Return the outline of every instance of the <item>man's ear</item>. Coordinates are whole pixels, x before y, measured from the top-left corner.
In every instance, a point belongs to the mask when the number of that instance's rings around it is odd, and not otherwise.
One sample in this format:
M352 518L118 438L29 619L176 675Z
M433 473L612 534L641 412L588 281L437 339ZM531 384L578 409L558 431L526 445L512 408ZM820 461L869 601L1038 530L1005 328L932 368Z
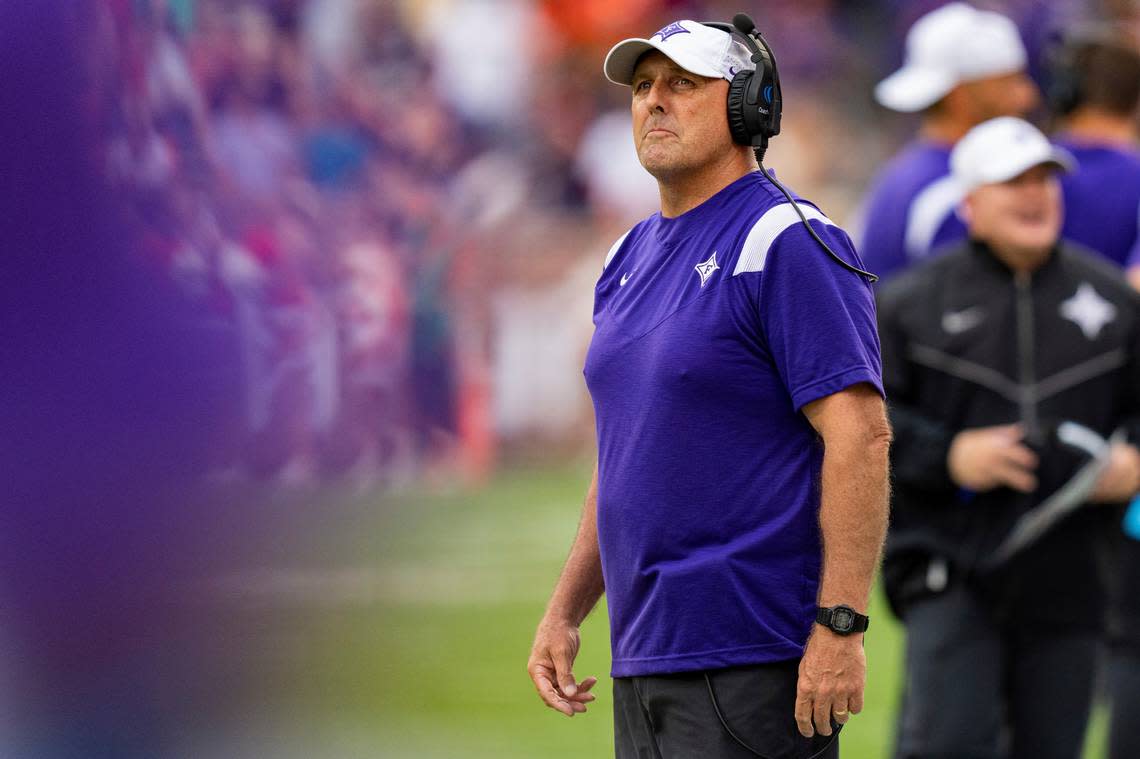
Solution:
M973 197L971 193L962 198L958 205L956 206L955 211L958 217L967 227L971 226L974 217L973 210Z
M947 113L960 117L964 117L973 120L977 119L975 103L970 82L960 82L953 87L947 93L928 109L930 112Z

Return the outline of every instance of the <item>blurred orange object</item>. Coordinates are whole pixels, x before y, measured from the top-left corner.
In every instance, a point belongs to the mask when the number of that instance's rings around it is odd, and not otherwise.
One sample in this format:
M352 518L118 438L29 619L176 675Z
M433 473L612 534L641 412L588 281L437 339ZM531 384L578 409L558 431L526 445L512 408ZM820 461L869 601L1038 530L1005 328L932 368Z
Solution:
M653 0L622 0L618 2L611 0L542 0L541 12L553 31L569 46L608 46L618 39L629 36L640 36L644 31L645 21L650 14L660 10L661 3Z

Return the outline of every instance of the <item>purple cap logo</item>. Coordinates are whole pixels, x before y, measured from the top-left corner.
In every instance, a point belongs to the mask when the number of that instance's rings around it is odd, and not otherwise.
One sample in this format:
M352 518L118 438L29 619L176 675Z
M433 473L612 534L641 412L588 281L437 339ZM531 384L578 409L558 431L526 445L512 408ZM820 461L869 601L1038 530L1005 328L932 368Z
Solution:
M662 43L670 37L677 34L687 33L691 33L689 29L684 28L679 22L673 22L653 34L650 38L660 36L662 39Z

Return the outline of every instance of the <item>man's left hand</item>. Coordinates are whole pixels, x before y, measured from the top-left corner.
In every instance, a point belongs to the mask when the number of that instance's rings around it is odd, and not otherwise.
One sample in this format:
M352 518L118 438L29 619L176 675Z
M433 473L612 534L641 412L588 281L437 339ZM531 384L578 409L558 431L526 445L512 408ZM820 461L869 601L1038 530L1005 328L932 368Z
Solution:
M800 733L809 738L817 732L825 737L832 733L831 718L838 724L844 724L851 714L858 714L863 709L863 697L866 675L866 663L862 634L843 636L817 626L808 640L799 668L795 717Z
M1102 502L1117 503L1131 500L1140 488L1140 450L1129 444L1114 444L1111 449L1107 467L1101 474L1089 499L1094 502Z

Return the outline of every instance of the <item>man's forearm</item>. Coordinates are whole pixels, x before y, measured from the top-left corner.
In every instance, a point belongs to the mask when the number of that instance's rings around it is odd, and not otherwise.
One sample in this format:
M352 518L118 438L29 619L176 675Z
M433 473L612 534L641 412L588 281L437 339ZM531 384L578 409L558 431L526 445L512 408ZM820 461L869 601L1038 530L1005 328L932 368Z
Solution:
M545 618L578 626L592 610L604 591L597 532L597 473L596 468L585 501L577 534L546 611Z
M888 511L887 451L889 438L883 438L860 450L831 445L824 455L820 520L823 545L823 565L819 594L820 606L847 604L862 612L866 610L886 531Z
M888 506L888 452L891 435L882 398L870 384L860 384L806 405L803 411L824 442L820 520L823 548L823 564L818 601L823 607L845 604L865 613L885 534ZM810 738L815 732L830 736L832 720L840 724L862 710L866 675L866 661L861 636L843 636L824 631L816 625L808 639L799 668L795 717L800 734Z
M598 680L589 676L578 683L572 670L580 645L579 626L592 609L604 590L597 536L597 472L596 468L585 502L577 534L544 616L537 629L527 668L541 699L550 707L568 716L585 711L586 705L595 698L589 691Z
M818 602L824 606L847 604L865 612L881 553L887 525L889 492L888 459L891 433L881 398L866 386L833 397L817 408L812 420L824 441L820 522L824 555Z

